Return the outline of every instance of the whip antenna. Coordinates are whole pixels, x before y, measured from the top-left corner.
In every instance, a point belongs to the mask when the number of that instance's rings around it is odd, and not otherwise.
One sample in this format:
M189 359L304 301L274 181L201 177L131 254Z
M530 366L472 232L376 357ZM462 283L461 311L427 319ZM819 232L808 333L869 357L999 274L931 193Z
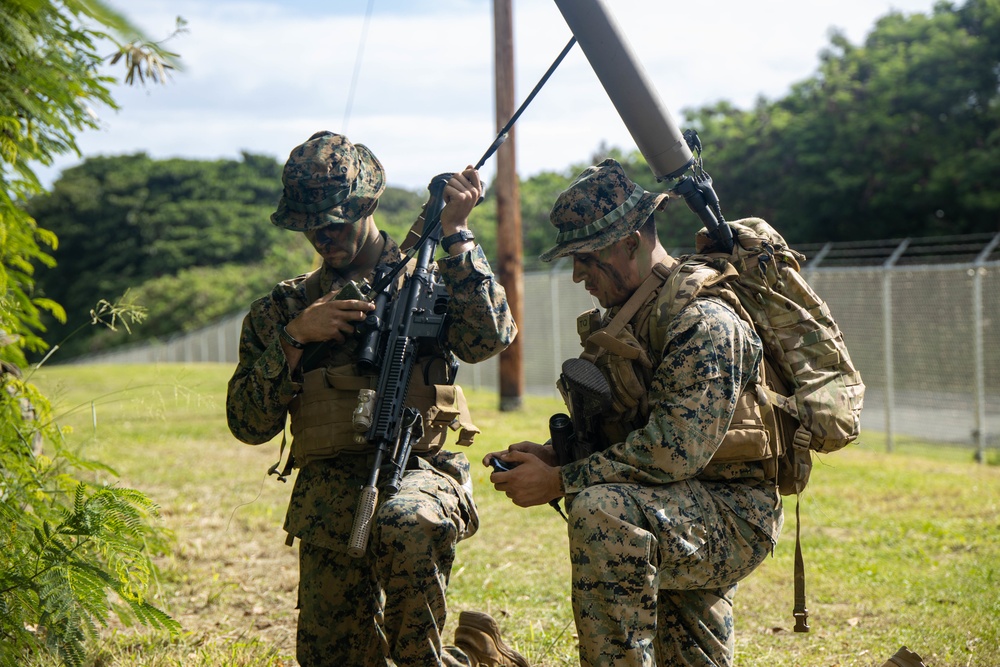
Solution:
M498 134L496 138L475 166L476 171L480 169L485 163L499 148L507 138L510 130L527 107L550 77L577 41L575 35L568 42L556 59L550 66L528 96ZM439 218L431 221L426 221L421 236L406 252L402 258L383 279L371 288L369 294L376 294L386 287L404 267L407 262L417 253L419 248L439 224ZM482 196L477 204L483 201Z
M520 116L565 57L577 41L574 35L566 45L525 100L501 130L492 144L476 165L474 169L479 170L506 140L509 132Z

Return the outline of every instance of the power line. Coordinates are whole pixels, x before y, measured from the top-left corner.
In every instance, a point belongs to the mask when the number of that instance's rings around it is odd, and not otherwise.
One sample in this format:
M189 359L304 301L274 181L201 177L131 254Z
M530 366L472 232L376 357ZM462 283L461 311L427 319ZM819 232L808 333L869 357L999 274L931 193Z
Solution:
M363 58L364 49L367 39L367 35L371 17L373 12L374 0L369 0L364 21L351 83L347 100L341 132L346 134L353 104L353 100L358 80Z

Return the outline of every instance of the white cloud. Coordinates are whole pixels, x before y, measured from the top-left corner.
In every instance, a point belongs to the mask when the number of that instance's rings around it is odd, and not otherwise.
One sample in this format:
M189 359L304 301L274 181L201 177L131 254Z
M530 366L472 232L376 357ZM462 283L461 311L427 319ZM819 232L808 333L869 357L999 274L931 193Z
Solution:
M149 0L140 6L113 1L156 40L169 32L177 14L187 19L189 32L166 44L181 55L185 69L163 87L115 90L122 111L101 110L104 129L82 133L79 142L84 156L146 152L155 157L235 158L241 149L282 158L317 129L340 131L372 148L385 164L391 184L420 189L439 171L459 169L478 160L497 134L494 116L492 4L486 0L375 0L349 119L345 114L368 2L364 0L285 2L277 0ZM878 19L892 9L929 12L935 0L761 0L752 4L735 0L705 0L695 4L673 0L605 0L674 118L679 120L681 109L726 99L745 109L760 95L774 99L814 72L832 26L841 29L857 44ZM516 127L517 163L522 176L586 161L601 143L630 149L635 145L581 51L576 46L526 111ZM571 36L555 4L546 0L514 1L517 101L523 100ZM46 182L79 160L71 155L40 174ZM493 159L483 169L485 177L493 177Z

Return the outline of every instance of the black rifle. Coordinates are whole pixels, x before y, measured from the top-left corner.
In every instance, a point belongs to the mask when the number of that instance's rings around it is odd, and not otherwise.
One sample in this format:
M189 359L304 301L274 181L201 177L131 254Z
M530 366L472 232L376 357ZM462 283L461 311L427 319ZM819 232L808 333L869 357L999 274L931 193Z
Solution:
M359 372L365 374L380 369L376 393L362 391L355 417L355 428L367 426L365 438L375 449L373 464L368 483L362 490L348 547L350 556L360 557L366 552L372 521L378 501L378 483L384 459L390 461L390 478L384 490L390 496L398 492L410 455L413 443L423 435L423 418L418 410L405 406L406 395L419 352L429 343L440 346L447 308L448 295L444 286L438 283L430 265L441 238L440 215L444 207L443 190L453 174L447 173L436 176L429 185L430 195L424 214L425 218L420 238L407 252L407 256L388 272L376 276L375 283L363 296L377 305L358 329L367 334L362 346L358 364ZM505 141L512 126L575 43L572 37L530 94L500 132L474 168L479 170ZM395 299L385 290L417 251L416 267L406 280ZM448 369L449 381L453 383L457 368L457 363ZM392 303L389 318L384 314Z
M391 496L398 492L414 443L423 436L423 417L419 411L406 405L407 391L420 353L429 346L440 348L449 298L446 289L437 279L432 266L433 257L441 238L440 214L444 206L443 191L452 173L437 175L429 186L430 193L421 238L414 247L418 249L416 265L391 303L391 312L385 317L391 298L385 288L406 265L406 259L378 277L366 296L373 299L376 307L359 328L366 333L359 357L359 372L380 371L370 413L363 406L372 395L363 395L355 420L355 428L369 424L364 439L374 447L374 459L368 483L362 490L348 547L350 556L360 557L366 552L371 525L378 499L378 483L384 461L389 463L389 478L385 486L386 493ZM453 381L457 368L451 367L449 380Z

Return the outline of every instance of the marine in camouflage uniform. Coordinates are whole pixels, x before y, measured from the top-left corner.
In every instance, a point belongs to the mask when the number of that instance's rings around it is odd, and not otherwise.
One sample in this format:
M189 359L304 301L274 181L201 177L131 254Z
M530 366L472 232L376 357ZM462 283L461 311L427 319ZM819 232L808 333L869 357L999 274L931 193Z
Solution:
M331 132L320 132L292 151L283 171L284 192L271 222L281 227L304 232L325 260L318 270L280 283L268 295L253 302L242 326L238 366L227 388L227 418L232 433L241 441L259 445L282 433L289 413L293 437L290 458L298 470L285 521L289 544L300 538L299 617L296 654L300 665L475 665L488 660L474 650L477 642L504 658L488 664L527 666L523 658L501 643L496 625L487 615L463 611L456 635L463 647L443 646L439 632L446 620L445 593L458 542L476 533L479 523L466 456L442 449L443 427L436 441L412 457L398 493L381 501L373 521L368 551L359 559L346 553L360 488L367 483L374 457L368 446L354 444L349 415L357 404L357 373L354 367L359 343L352 328L373 307L365 301L332 299L349 280L371 279L374 267L394 266L402 257L398 244L376 228L371 215L384 188L383 167L367 148ZM477 363L506 348L517 333L501 286L496 281L484 254L468 232L465 219L481 192L478 174L470 168L448 181L442 215L443 248L451 253L436 265L450 295L444 356ZM475 428L464 411L453 418L467 445ZM323 342L320 357L310 360L303 374L303 351L309 342ZM308 402L318 396L324 423L309 423ZM338 382L355 387L337 392ZM447 238L464 230L455 242Z
M531 506L565 496L568 511L573 605L583 666L733 665L733 599L738 581L750 574L771 552L783 523L780 497L760 462L713 462L742 394L756 379L763 349L757 335L722 299L698 296L677 310L664 284L676 263L657 240L653 212L663 206L668 195L648 193L631 181L616 161L609 159L584 171L556 201L550 216L559 231L556 246L542 255L544 261L568 255L574 259L574 282L581 282L606 310L592 314L593 326L583 330L591 357L611 385L611 406L603 415L600 436L607 448L561 466L551 445L523 442L487 456L518 464L511 472L494 472L490 480L519 506ZM591 333L617 330L613 340L594 346Z

